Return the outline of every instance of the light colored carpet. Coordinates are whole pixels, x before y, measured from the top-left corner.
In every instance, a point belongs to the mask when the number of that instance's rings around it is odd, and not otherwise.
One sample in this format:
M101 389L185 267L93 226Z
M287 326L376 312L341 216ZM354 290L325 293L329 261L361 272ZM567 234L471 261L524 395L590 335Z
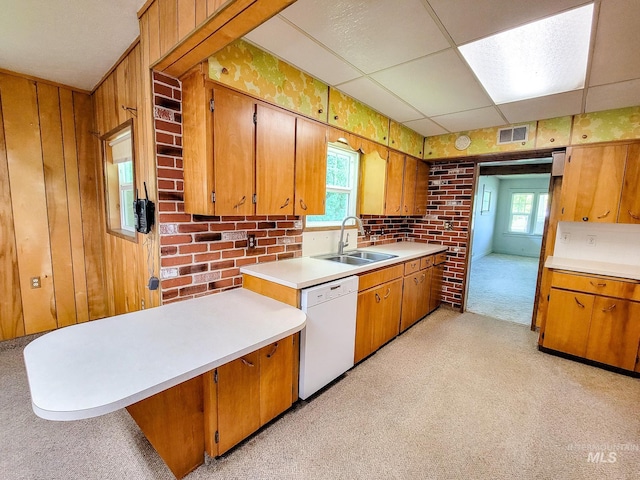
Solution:
M478 259L472 259L466 307L467 311L527 325L531 324L537 277L539 259L537 258L491 253Z
M217 479L630 479L640 479L640 421L639 414L640 381L536 351L536 335L524 326L475 315L440 309L351 371L340 381L307 403L302 403L226 456L189 474L188 480ZM0 349L0 477L11 479L171 479L171 475L127 414L121 411L91 420L60 423L38 419L31 411L20 347ZM589 463L588 453L602 446L615 450L616 463Z

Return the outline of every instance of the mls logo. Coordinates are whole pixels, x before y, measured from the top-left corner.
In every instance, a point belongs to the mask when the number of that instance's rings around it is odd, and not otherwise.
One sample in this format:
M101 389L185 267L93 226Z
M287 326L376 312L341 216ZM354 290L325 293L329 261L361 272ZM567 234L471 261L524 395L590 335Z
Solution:
M588 455L587 462L594 463L615 463L617 459L617 452L609 452L608 455L605 455L605 452L589 452Z

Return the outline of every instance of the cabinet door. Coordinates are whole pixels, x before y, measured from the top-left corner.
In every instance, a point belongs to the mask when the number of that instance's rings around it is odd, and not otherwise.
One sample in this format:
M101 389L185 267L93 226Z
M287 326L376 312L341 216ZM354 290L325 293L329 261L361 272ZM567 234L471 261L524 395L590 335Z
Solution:
M599 362L629 370L635 370L636 358L640 336L640 303L606 297L597 296L594 302L586 353L586 358Z
M254 191L254 138L255 126L253 120L255 108L253 100L224 89L214 88L213 93L214 102L213 125L213 152L215 188L215 215L254 215L253 195Z
M327 127L321 124L298 118L296 126L295 179L295 198L294 215L323 215L325 211L326 180L327 142Z
M547 348L582 357L585 356L589 331L591 315L593 308L594 299L593 295L555 289L551 287L547 316L542 345Z
M379 304L376 300L377 289L373 288L359 293L357 303L356 330L356 335L354 357L354 363L357 363L368 356L373 350L372 346L373 330L375 322L375 318L378 314Z
M265 424L289 408L292 403L293 373L293 337L292 335L259 350L260 360L260 425Z
M418 304L419 309L418 312L418 318L422 318L430 312L430 302L431 292L432 278L433 266L425 269L421 270L420 283L420 296Z
M429 307L428 311L431 312L440 306L441 302L442 294L443 282L444 270L445 264L437 264L439 265L434 265L431 269L430 295L429 300Z
M395 152L390 151L388 160L386 186L386 196L385 215L403 215L402 206L403 208L402 200L404 168L404 156Z
M387 159L382 157L377 150L374 150L361 156L360 169L359 208L360 214L384 215L385 211L385 193L387 173Z
M583 147L574 147L565 166L561 196L561 221L616 222L620 203L627 147L621 146Z
M412 325L418 320L420 307L421 289L422 286L420 280L423 272L420 271L404 277L402 303L402 311L401 316L400 331L404 331Z
M425 215L427 212L426 208L428 200L429 172L429 165L423 161L418 161L417 164L416 190L415 197L415 207L414 211L416 215Z
M405 157L405 162L403 186L403 215L415 215L415 210L417 167L418 161L415 157Z
M638 185L640 185L640 144L633 144L628 147L626 166L624 176L620 208L618 218L618 223L640 223L640 195L638 195Z
M376 301L381 309L380 315L376 315L375 322L373 327L372 350L376 350L399 334L400 318L402 303L402 279L398 279L384 284L376 290Z
M212 122L212 114L210 108L210 101L213 95L212 83L207 82L200 72L195 72L182 79L183 137L184 193L185 211L194 214L215 215L215 205L211 200L211 195L215 188L214 182Z
M256 108L257 119L256 134L256 214L261 215L279 214L284 215L292 215L294 211L294 177L296 117L279 110L258 104Z
M260 356L258 350L234 361L228 363L218 368L218 406L219 454L223 453L241 441L260 427Z

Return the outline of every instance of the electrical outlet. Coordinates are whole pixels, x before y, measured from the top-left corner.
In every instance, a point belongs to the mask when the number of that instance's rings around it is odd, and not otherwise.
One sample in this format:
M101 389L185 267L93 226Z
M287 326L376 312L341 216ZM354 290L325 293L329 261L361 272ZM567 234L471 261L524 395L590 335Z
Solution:
M248 248L252 249L255 248L256 248L256 238L255 234L248 234L247 236L248 244Z
M41 277L31 277L31 287L32 289L41 288Z
M560 238L561 243L568 243L570 242L571 234L569 233L563 233L561 236L561 240Z
M587 240L586 242L588 246L592 246L595 247L596 245L596 235L587 235Z
M370 240L374 242L378 240L378 236L376 235L371 235L370 238Z

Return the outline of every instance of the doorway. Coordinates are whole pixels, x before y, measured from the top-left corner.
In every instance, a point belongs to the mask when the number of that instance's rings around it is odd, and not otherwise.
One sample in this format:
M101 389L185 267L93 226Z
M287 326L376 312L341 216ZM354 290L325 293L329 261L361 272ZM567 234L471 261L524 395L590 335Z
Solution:
M472 235L465 307L467 311L530 326L532 321L541 251L546 219L549 211L549 190L552 158L537 158L502 162L479 163L471 229Z

